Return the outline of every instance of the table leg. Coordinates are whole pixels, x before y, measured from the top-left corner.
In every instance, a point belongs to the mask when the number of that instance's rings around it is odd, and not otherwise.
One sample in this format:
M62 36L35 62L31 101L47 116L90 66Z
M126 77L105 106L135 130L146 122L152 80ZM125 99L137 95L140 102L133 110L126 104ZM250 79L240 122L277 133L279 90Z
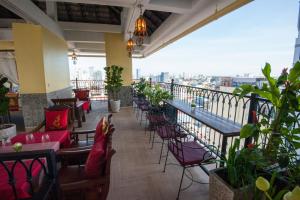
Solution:
M80 112L81 109L80 108L76 108L75 113L78 123L78 126L79 128L82 127L82 123L81 110Z

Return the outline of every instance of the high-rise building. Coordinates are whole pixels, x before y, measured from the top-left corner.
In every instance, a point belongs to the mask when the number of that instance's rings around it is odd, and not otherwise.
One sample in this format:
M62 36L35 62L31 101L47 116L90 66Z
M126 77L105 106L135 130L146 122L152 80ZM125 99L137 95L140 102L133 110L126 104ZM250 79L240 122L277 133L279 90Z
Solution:
M136 79L140 79L141 77L141 70L142 69L138 68L136 70Z
M298 20L298 26L297 24L298 30L298 38L297 36L295 46L294 57L293 62L294 64L298 61L300 60L300 5L299 3L299 7Z
M161 72L160 78L160 82L168 82L169 80L169 72Z

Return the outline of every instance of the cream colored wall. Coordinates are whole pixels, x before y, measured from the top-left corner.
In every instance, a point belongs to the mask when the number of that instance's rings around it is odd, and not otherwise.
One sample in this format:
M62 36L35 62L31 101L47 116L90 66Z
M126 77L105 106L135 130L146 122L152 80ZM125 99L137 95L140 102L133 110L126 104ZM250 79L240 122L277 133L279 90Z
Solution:
M13 41L0 41L0 50L14 50L14 45Z
M13 23L13 36L14 40L16 61L18 74L19 78L20 88L20 94L37 93L45 93L46 91L45 78L43 58L42 30L41 26L34 25L30 24L20 23Z
M122 34L112 33L105 33L105 42L106 60L106 64L107 66L116 65L120 66L124 68L122 76L123 80L123 84L124 86L128 86L131 84L132 80L132 59L128 57L128 53L126 49L126 42L124 42Z
M43 29L43 51L44 67L45 75L46 89L47 93L58 90L63 89L70 86L70 76L68 62L68 48L67 43L63 40L59 38L52 33L45 29Z
M70 82L67 50L68 50L66 42L40 26L36 25L21 23L13 23L13 34L15 49L17 67L20 85L20 94L43 93L47 93L65 88L70 86Z

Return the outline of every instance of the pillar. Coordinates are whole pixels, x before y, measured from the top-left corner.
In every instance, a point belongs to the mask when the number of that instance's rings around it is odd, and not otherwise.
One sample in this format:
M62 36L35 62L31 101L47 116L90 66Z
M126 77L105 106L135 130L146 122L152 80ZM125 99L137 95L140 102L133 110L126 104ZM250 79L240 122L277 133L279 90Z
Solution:
M131 83L132 81L132 58L129 57L126 48L126 41L124 41L123 35L118 33L105 33L105 42L106 60L106 64L107 66L116 65L120 66L124 68L123 73L122 72L123 85L120 92L121 106L122 107L128 106L132 105Z
M68 61L68 50L67 43L62 39L40 26L31 24L19 23L13 23L13 39L16 57L16 61L20 87L19 91L20 93L21 103L24 120L26 128L33 128L44 120L44 108L49 106L51 98L58 98L71 97L71 92Z

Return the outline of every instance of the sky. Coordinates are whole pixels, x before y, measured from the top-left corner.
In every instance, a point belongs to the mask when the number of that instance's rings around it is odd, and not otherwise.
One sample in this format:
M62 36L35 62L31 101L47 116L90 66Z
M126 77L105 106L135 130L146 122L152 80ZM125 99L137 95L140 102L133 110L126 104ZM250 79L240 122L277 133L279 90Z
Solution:
M293 59L295 40L298 34L297 27L297 23L299 4L299 0L255 0L235 11L230 13L182 38L146 58L140 59L133 59L133 79L135 75L136 68L141 68L141 75L158 74L161 72L169 72L172 74L181 74L184 72L187 74L198 74L224 76L230 76L241 75L248 73L255 75L261 75L261 69L267 61L272 65L272 74L277 77L283 68L291 66ZM82 65L94 65L95 62L100 68L105 66L105 58L98 58L93 61L89 60L82 61Z

